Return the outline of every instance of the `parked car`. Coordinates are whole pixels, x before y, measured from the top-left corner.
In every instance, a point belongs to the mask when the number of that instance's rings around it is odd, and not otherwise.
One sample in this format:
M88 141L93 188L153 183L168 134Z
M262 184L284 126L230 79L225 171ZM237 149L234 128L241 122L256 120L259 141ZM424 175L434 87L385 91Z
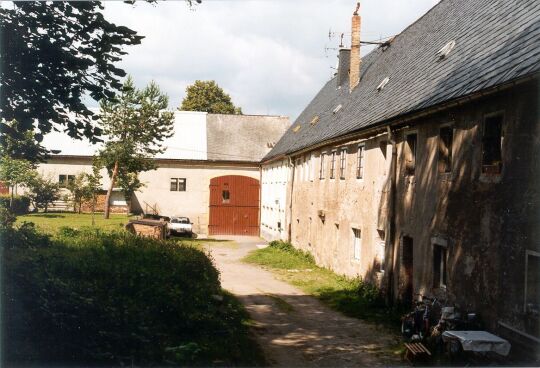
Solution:
M189 218L185 217L176 217L172 216L170 220L168 226L171 233L172 234L184 234L190 236L192 236L193 232L193 228Z

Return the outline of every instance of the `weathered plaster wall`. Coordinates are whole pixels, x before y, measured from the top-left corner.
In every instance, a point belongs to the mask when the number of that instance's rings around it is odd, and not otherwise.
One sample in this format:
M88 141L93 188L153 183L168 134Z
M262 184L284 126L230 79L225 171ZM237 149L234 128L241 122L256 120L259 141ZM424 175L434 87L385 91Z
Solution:
M303 155L295 159L294 180L291 219L291 240L294 245L313 254L318 263L345 275L366 277L374 280L380 277L380 264L384 251L378 230L384 230L384 226L379 223L379 202L384 193L389 161L389 146L385 144L386 135L366 140L351 142L345 145L336 147L326 147L320 150ZM364 174L362 179L356 178L357 152L359 143L364 144ZM339 169L340 165L339 150L344 146L347 150L345 179L340 179ZM361 249L359 259L354 259L354 237L353 228L361 230ZM335 178L330 178L331 154L333 149L337 149L335 167ZM325 168L324 179L320 179L321 152L325 152Z
M540 123L538 119L538 84L530 83L405 124L397 132L396 223L394 244L394 260L390 259L390 246L385 251L385 271L394 263L393 286L397 297L405 296L407 279L402 263L404 235L413 239L413 292L443 297L465 309L478 312L489 330L503 331L499 321L519 331L538 336L539 319L526 312L525 297L526 251L540 253ZM320 150L313 151L315 173L311 176L304 161L310 153L296 157L294 186L289 180L289 191L292 184L291 241L297 247L311 252L319 264L349 276L359 275L374 280L385 280L390 272L380 273L378 264L382 253L378 230L387 230L386 222L391 146L387 145L386 160L381 153L379 143L389 138L385 134L366 140L364 180L357 180L355 174L357 140L343 144L348 148L346 180L339 180L339 157L336 157L336 179L329 179L329 157L324 180L319 180ZM504 111L503 167L501 175L489 176L481 173L483 123L487 114ZM437 163L440 126L450 124L454 132L451 173L439 173ZM447 246L447 287L434 286L434 243ZM405 135L410 132L417 132L417 152L415 176L407 176L405 170ZM359 261L353 259L353 227L362 230L361 256ZM318 214L319 210L325 212L324 222ZM324 147L325 151L341 147Z
M459 107L418 122L414 127L418 133L417 169L414 177L406 176L403 155L404 130L398 145L399 170L397 178L397 236L395 246L399 247L402 236L411 236L414 242L414 263L413 284L415 292L439 295L456 303L463 308L480 312L483 320L489 328L496 329L499 321L505 322L521 330L530 330L525 325L524 305L525 250L539 251L540 245L538 241L540 222L538 215L540 199L538 180L540 172L538 163L540 134L538 116L535 110L538 99L536 85L518 88L465 106ZM482 132L485 116L497 112L504 112L503 168L501 175L489 176L481 173L482 147ZM437 169L437 150L439 126L449 122L454 126L453 165L451 174L440 174ZM448 279L446 288L434 287L433 272L434 243L442 240L447 244ZM400 270L399 290L403 292L403 270ZM397 267L401 264L398 257Z

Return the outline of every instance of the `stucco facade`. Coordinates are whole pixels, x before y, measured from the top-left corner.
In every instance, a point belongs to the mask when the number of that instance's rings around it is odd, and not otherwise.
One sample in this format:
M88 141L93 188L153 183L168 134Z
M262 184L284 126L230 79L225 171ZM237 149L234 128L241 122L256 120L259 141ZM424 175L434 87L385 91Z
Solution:
M525 346L539 337L538 302L539 298L540 222L540 166L537 159L540 155L540 123L536 106L538 99L538 81L532 81L470 102L390 126L359 134L355 138L291 155L294 165L287 185L290 202L287 215L291 243L296 247L310 252L319 264L347 276L359 276L376 284L392 298L407 302L417 293L437 296L464 309L479 313L486 327L515 341L523 340ZM494 147L499 147L500 160L486 165L486 158L494 139L489 133L498 121L501 128ZM443 135L450 132L452 136L448 148L443 145ZM263 164L263 170L270 168L274 160ZM359 147L363 151L359 162ZM321 167L321 153L325 159Z
M286 240L288 231L286 226L287 222L288 204L287 185L290 179L291 170L289 165L288 160L280 160L269 164L263 164L261 168L261 228L260 232L262 237L268 240Z
M174 162L174 160L158 161L158 169L141 173L139 178L146 186L134 194L132 201L132 211L146 213L155 211L161 214L172 216L188 216L193 224L194 232L204 236L208 234L209 214L210 180L219 176L240 175L260 180L260 172L257 164L195 162ZM185 179L186 191L170 191L171 178L178 178Z

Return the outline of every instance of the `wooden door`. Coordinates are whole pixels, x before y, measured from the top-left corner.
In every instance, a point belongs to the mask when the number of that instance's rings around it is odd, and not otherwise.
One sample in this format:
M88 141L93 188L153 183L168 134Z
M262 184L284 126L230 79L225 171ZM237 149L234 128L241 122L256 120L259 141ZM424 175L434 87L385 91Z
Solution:
M210 204L209 235L259 235L259 180L248 177L236 175L230 175L213 178L210 182Z
M404 287L402 297L403 302L406 304L412 304L413 300L413 294L414 290L413 285L413 240L411 237L405 236L402 239L402 263L404 279Z

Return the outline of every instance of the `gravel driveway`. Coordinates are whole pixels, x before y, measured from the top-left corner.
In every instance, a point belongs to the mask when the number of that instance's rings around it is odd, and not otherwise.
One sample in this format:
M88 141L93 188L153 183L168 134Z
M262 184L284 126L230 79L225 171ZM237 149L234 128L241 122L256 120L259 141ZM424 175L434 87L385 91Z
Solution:
M287 283L276 279L272 273L256 266L245 264L240 261L248 252L266 244L263 240L253 237L228 237L239 245L232 247L213 246L209 243L207 247L221 273L222 286L236 295L245 306L255 323L254 332L270 364L277 366L325 367L330 366L344 367L404 365L394 352L400 339L388 333L385 329L357 319L350 318L328 308L319 301Z

